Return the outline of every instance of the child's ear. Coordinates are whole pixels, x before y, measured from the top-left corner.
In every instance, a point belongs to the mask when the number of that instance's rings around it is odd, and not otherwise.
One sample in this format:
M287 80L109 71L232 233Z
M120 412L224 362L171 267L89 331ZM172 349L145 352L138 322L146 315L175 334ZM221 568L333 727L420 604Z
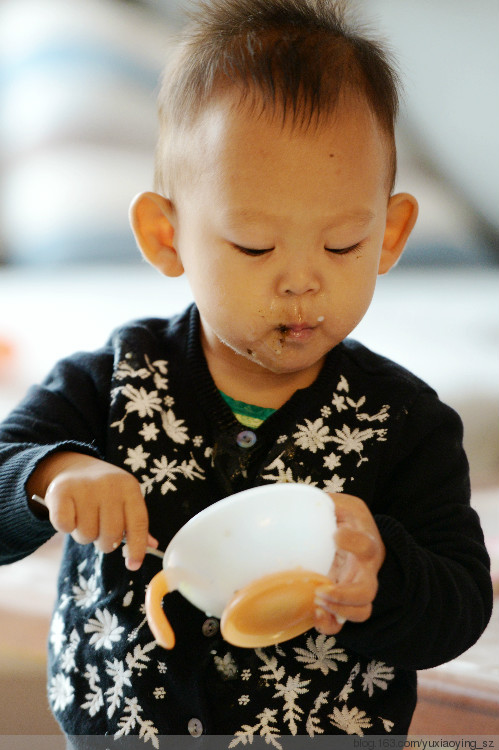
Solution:
M179 276L185 271L175 246L175 209L170 201L158 194L151 192L145 192L138 195L132 202L129 213L130 223L137 243L145 259L166 276Z
M386 225L378 272L380 274L387 273L396 263L399 259L403 251L409 236L415 224L418 213L418 204L416 200L412 195L405 193L399 193L390 197L388 205Z

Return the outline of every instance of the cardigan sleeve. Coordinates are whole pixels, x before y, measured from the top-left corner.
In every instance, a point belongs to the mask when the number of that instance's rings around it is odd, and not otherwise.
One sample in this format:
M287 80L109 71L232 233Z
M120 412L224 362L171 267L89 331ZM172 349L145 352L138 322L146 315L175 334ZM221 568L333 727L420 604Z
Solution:
M490 563L478 517L470 505L469 468L462 444L462 424L457 414L438 400L434 393L428 391L421 394L403 421L393 458L380 483L373 509L374 516L386 547L386 558L379 574L379 586L371 618L364 624L347 623L339 635L341 642L355 650L383 660L393 665L410 669L426 669L448 661L467 650L478 638L485 628L492 610L492 589L490 575Z
M113 358L112 349L104 349L92 354L78 354L57 364L42 384L32 387L24 399L0 426L0 564L13 562L32 553L55 533L49 521L36 518L28 506L26 483L38 464L50 454L60 451L75 451L100 458L104 458L109 404L109 388Z

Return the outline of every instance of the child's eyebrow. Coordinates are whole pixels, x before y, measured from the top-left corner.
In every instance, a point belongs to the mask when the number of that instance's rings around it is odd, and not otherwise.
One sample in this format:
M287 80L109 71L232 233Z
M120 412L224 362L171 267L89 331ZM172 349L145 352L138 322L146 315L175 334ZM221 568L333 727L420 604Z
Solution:
M375 212L369 209L365 208L359 208L348 210L341 213L336 216L324 219L328 224L329 228L334 228L348 224L363 225L369 224L376 216Z
M334 216L327 216L323 217L322 222L325 228L331 229L349 224L362 225L367 225L377 216L372 210L358 206L358 208L350 209ZM284 217L263 211L243 207L238 209L227 209L225 213L226 219L230 225L235 227L241 224L246 223L269 222L269 223L283 221Z

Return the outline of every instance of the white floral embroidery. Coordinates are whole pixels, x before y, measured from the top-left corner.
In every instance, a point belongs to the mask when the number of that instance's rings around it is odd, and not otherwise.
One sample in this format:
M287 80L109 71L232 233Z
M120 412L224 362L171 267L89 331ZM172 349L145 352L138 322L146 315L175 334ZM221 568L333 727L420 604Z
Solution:
M85 625L83 630L87 633L93 633L90 639L90 644L94 646L96 651L101 648L112 649L114 642L118 642L121 638L124 627L118 625L118 620L116 615L111 613L106 609L102 610L96 609L96 619L90 619Z
M136 411L141 418L147 417L152 418L155 411L161 411L161 399L158 395L157 389L149 392L142 386L138 389L134 388L131 384L126 384L122 390L122 394L129 399L125 407L127 414Z
M266 744L270 744L278 750L282 750L282 745L278 740L280 736L278 728L271 725L276 723L276 718L277 710L266 709L255 717L260 720L255 726L243 725L242 729L236 732L234 738L227 747L231 748L235 747L240 743L244 745L248 744L252 744L254 736L258 734L265 739Z
M308 651L302 648L293 648L297 654L296 660L306 664L306 668L313 670L319 669L325 676L331 671L338 671L337 661L346 662L348 658L343 648L335 648L336 640L334 636L329 637L323 634L320 634L314 639L312 635L307 638L307 644Z
M142 707L138 703L137 697L125 698L125 706L124 713L118 723L120 729L115 733L114 738L118 739L123 736L128 734L138 726L139 728L139 737L146 742L150 740L154 748L159 748L158 731L151 721L142 719L140 715L143 711Z
M51 679L49 687L49 697L54 711L63 710L74 701L74 688L68 676L59 673L54 675Z
M166 413L162 413L161 417L162 421L162 426L166 433L175 443L184 444L189 440L187 433L187 427L184 426L184 420L178 419L177 420L171 408Z
M352 452L356 452L359 456L357 467L369 459L362 456L365 442L375 437L379 440L385 440L386 430L374 430L371 428L364 430L357 428L351 429L348 425L344 424L342 430L336 429L335 431L336 435L330 438L338 444L338 449L345 454Z
M161 700L165 698L166 696L166 692L164 688L165 687L159 686L161 687L156 687L153 692L153 695L156 700Z
M254 653L264 662L260 669L264 674L264 678L268 680L274 680L276 691L273 698L284 698L284 708L285 710L284 719L288 726L290 733L294 735L297 733L297 726L296 722L302 718L303 711L297 702L298 696L308 692L307 686L310 684L310 680L301 680L300 674L295 675L294 677L288 676L285 684L282 680L286 677L284 665L279 666L276 656L270 657L263 649L256 649Z
M75 604L79 607L88 608L98 600L101 590L97 580L97 576L94 574L87 579L80 575L79 578L79 585L73 585L73 596Z
M140 469L144 469L147 468L147 458L151 457L149 452L145 452L142 445L139 445L135 448L128 448L127 452L128 458L123 462L131 467L132 472L136 472Z
M287 468L281 458L282 454L275 459L275 460L265 467L266 472L267 471L277 470L277 474L267 474L263 475L263 479L279 483L290 483L294 482L291 466Z
M76 629L73 629L69 638L69 643L62 653L60 661L61 668L66 672L71 672L76 668L75 655L80 641L80 637Z
M341 396L335 393L332 400L332 404L336 409L339 414L341 411L348 410L348 407L344 396Z
M329 715L332 725L343 731L349 735L353 735L364 736L363 729L367 729L372 727L371 720L367 717L365 712L355 708L349 709L344 705L340 711L337 707L334 708L333 713Z
M114 738L117 739L121 736L130 734L131 730L134 729L138 722L139 718L139 713L142 712L142 708L138 704L138 699L134 697L130 699L128 697L126 700L125 714L119 719L119 731L115 733Z
M340 692L338 696L338 700L346 702L353 691L353 682L359 673L360 671L360 664L358 663L352 668L351 672L347 681Z
M278 472L274 474L268 474L262 475L262 478L277 483L299 483L308 484L312 486L317 486L318 483L313 481L311 476L302 479L294 477L290 466L286 468L284 462L281 457L284 454L280 454L275 460L265 467L265 471L270 471L275 470Z
M323 487L324 491L331 493L339 493L343 492L343 486L346 480L340 477L335 473L331 478L325 481Z
M328 701L329 691L321 691L315 700L313 709L310 712L306 722L306 729L309 736L313 737L317 734L324 734L324 729L320 727L319 719L317 714L321 706L327 705Z
M281 665L280 668L276 657L267 655L266 652L261 649L256 649L255 652L258 657L264 662L263 666L260 666L260 670L264 673L263 677L267 680L273 680L278 683L285 675L285 667Z
M346 398L347 405L353 408L357 411L362 406L363 406L366 401L366 397L362 396L356 403L354 399L347 397Z
M335 429L336 436L331 438L335 442L339 445L339 450L346 454L355 451L360 455L364 447L363 443L373 437L374 432L370 427L366 430L362 431L358 428L351 430L348 425L343 425L343 430Z
M389 417L389 405L384 405L374 413L365 412L367 401L366 396L361 395L356 398L350 393L350 386L346 378L341 375L330 405L325 404L320 409L321 416L316 419L305 419L303 424L297 424L297 431L292 434L295 446L303 450L318 453L324 451L323 460L324 467L332 472L331 476L322 478L322 488L328 493L342 493L347 479L353 480L352 470L369 461L369 457L365 453L367 445L373 441L380 442L386 440L387 429L369 427L363 430L354 423L365 422L385 422ZM303 477L298 476L300 469L296 462L295 451L288 449L280 454L265 468L266 473L261 476L264 480L275 482L305 482L315 486L319 484L313 476ZM350 421L345 420L341 426L334 426L334 413L340 414L347 411ZM326 453L330 442L336 443L335 451ZM277 443L289 441L284 434L278 439ZM353 465L350 456L357 459ZM355 421L352 425L352 416Z
M143 423L143 429L137 434L141 435L146 442L153 441L157 441L157 436L160 432L154 423Z
M65 627L63 618L57 611L52 619L49 640L56 657L59 653L66 640L66 636L64 631Z
M214 656L214 660L217 670L222 674L225 679L230 679L234 677L238 672L238 668L233 656L230 652L227 652L223 658L217 655Z
M125 360L120 361L115 373L115 377L118 381L127 378L135 379L136 378L144 380L153 376L158 372L162 375L166 375L168 373L167 362L164 360L155 360L152 364L147 354L143 356L147 366L135 369L131 366L130 361L133 357L133 353L129 352L125 356Z
M97 668L98 667L87 664L84 676L89 681L90 692L85 694L86 702L80 706L81 708L87 711L91 717L94 717L104 705L102 690L99 684L100 680Z
M349 391L349 385L347 381L343 375L340 375L340 380L337 386L336 390L339 391L344 391L348 393Z
M139 625L130 632L127 637L127 641L130 642L136 640L142 628L146 625L147 621L147 616L144 616L143 620L141 621ZM142 604L139 611L144 614L144 605Z
M362 686L364 690L367 690L370 697L373 695L374 687L376 686L384 690L387 690L387 682L394 678L394 672L393 667L388 666L383 662L374 660L368 663L366 672L362 675L364 679Z
M325 444L333 439L329 434L329 427L324 425L322 418L318 418L315 422L305 419L305 425L298 425L298 431L292 435L296 440L296 444L304 450L308 450L314 453L325 448Z
M284 720L288 725L289 730L292 735L296 735L298 730L297 723L302 718L303 710L297 703L298 696L308 692L308 686L311 680L301 680L299 674L294 677L287 677L286 684L280 683L275 684L277 689L274 698L284 697Z
M142 475L140 484L141 490L144 496L148 494L153 490L155 481L154 477L149 477L145 475ZM176 489L174 485L173 484L173 489Z
M381 718L383 717L378 717L382 722L385 732L389 733L393 730L394 722L387 719Z
M106 699L108 703L107 715L110 719L121 705L121 700L123 696L123 691L124 687L131 687L130 679L132 675L131 669L126 669L124 663L115 658L113 661L106 660L106 672L113 680L113 684L106 692Z
M199 479L204 479L204 472L191 454L191 461L184 460L180 465L176 459L170 461L164 455L159 459L153 459L154 466L151 470L152 477L150 477L148 482L144 481L142 487L146 493L150 491L154 482L161 484L161 493L165 494L170 491L176 491L175 479L180 475L190 480ZM146 481L146 476L142 478Z
M61 612L73 601L73 597L64 592L63 592L60 597L58 607L58 611Z
M339 467L341 463L341 457L337 456L334 452L326 456L325 456L323 460L324 462L324 466L330 470L333 470Z
M389 417L389 405L384 405L379 412L373 415L370 415L366 413L358 413L356 418L360 421L377 421L382 422L386 421Z
M151 363L146 354L145 358L146 366L134 370L126 360L128 353L123 361L119 363L115 376L116 380L137 379L144 381L152 377L153 390L149 391L142 385L137 388L129 382L112 390L112 402L114 403L118 394L122 394L127 400L125 407L125 414L122 419L112 423L110 427L117 427L120 434L124 431L126 419L131 414L135 412L142 418L148 417L153 418L155 414L162 411L162 400L158 392L167 388L168 381L164 376L167 372L167 361L157 360ZM155 439L157 434L152 427L143 423L144 440Z
M136 369L132 368L130 363L121 361L117 369L114 374L117 381L122 380L126 378L139 379L143 380L147 379L151 375L150 371L146 368L142 368Z
M130 589L125 595L122 602L122 606L125 608L130 606L133 600L134 596L134 590Z
M167 379L163 377L158 373L154 373L153 376L153 380L155 387L159 390L166 389L168 384L168 379Z
M133 653L128 653L126 657L127 666L131 669L144 670L147 666L151 659L147 656L148 652L156 647L155 640L144 646L136 645L134 649Z

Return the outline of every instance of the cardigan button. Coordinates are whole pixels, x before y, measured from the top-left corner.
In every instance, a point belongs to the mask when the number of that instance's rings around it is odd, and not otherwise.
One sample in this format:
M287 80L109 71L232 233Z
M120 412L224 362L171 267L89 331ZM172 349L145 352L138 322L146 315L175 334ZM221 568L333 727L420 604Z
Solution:
M200 737L203 733L203 725L199 718L191 718L189 721L187 726L189 734L193 737Z
M253 431L249 430L244 430L237 434L236 441L238 446L245 449L251 448L255 444L257 439L256 435Z
M210 617L203 622L202 629L202 634L206 637L211 637L218 633L219 627L219 623L216 618Z

